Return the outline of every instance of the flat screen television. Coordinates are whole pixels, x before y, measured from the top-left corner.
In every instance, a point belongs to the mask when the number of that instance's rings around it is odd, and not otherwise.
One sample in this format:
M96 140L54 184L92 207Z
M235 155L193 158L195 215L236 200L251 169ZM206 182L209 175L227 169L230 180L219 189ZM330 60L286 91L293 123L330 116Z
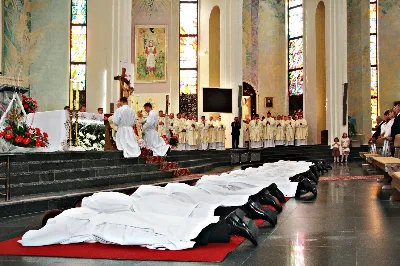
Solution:
M203 88L203 111L205 112L228 113L232 113L232 89L210 88Z

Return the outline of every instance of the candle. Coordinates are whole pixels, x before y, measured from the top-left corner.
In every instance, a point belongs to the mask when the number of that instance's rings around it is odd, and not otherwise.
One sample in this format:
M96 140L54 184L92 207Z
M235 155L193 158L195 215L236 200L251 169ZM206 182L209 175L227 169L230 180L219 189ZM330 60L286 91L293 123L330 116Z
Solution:
M80 109L79 102L79 82L77 85L77 88L75 96L75 104L76 110L79 110Z

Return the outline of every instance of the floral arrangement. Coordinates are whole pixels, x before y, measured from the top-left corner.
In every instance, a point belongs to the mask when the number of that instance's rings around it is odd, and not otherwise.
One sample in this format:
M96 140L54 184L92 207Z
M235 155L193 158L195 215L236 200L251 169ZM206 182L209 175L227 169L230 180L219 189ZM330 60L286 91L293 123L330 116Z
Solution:
M5 127L4 131L0 132L0 138L4 139L7 142L15 146L20 147L28 148L41 147L48 147L48 134L44 131L43 134L39 128L31 128L25 123L19 124L17 121L9 123L9 126Z
M105 140L105 128L104 124L99 122L100 121L82 122L78 121L78 129L79 143L78 145L86 150L104 150ZM72 142L75 143L76 139L75 133L72 137ZM73 123L73 128L75 128L75 123Z
M179 143L178 136L176 135L172 135L174 136L171 136L169 140L169 144L170 144L172 148L177 148L177 147Z
M22 95L22 104L26 114L33 113L35 113L37 111L38 107L37 101L32 99L33 98L27 97L29 96Z
M141 153L139 157L143 158L147 158L147 157L151 156L152 152L152 151L143 146L142 148L141 146Z

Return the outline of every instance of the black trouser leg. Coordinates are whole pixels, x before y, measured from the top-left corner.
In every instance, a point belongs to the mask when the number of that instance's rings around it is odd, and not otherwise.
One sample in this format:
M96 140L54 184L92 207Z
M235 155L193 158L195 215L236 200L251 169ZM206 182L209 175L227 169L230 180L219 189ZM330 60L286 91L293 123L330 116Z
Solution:
M237 149L239 145L239 136L241 135L235 134L233 135L232 136L232 148Z
M231 206L229 207L217 207L214 212L214 216L226 216L234 211L240 207L235 206Z
M230 243L229 227L225 220L222 220L215 224L211 224L204 228L200 233L193 241L195 241L197 246L203 246L208 244L209 243Z

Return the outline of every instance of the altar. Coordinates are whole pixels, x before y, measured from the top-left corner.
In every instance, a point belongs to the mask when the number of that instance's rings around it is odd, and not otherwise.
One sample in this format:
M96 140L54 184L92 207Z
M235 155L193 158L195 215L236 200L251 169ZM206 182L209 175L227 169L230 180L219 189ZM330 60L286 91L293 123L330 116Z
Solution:
M70 142L70 113L65 110L55 110L57 111L40 112L28 114L25 121L30 127L40 128L43 131L48 133L48 147L44 150L47 152L63 151L68 150L72 144L72 146L76 145L86 150L104 150L104 135L105 131L104 122L104 116L99 114L82 112L78 112L78 141L76 142L75 128L76 119L74 114L72 118L72 138Z

